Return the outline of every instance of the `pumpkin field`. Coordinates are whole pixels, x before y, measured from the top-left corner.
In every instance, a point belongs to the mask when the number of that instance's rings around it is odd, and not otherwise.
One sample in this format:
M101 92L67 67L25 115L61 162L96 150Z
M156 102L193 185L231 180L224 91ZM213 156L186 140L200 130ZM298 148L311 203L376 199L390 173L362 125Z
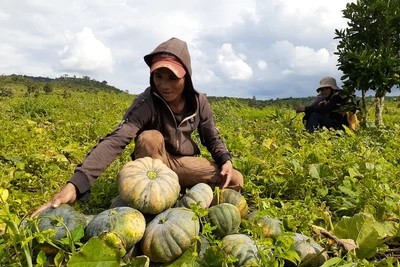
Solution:
M78 202L45 212L31 219L30 214L45 203L64 186L91 148L119 124L125 111L136 96L118 90L101 87L98 83L78 84L54 81L50 90L43 91L45 82L36 80L37 90L29 91L28 78L5 76L0 79L0 155L0 266L241 266L400 266L400 122L400 100L394 97L386 99L383 116L385 127L374 127L374 98L368 98L370 110L366 129L334 131L326 129L310 134L304 131L301 114L296 114L294 109L297 105L309 103L310 98L267 101L209 97L217 126L233 157L233 166L244 175L244 188L240 194L233 190L211 189L208 185L200 184L186 192L180 192L178 178L158 162L148 158L131 161L130 154L134 148L133 142L123 152L95 182L88 203ZM139 206L141 199L128 203L131 192L126 192L118 186L123 182L129 185L128 173L146 167L145 172L154 181L161 176L167 176L162 188L165 205L159 209ZM212 158L206 149L200 145L202 157ZM201 144L196 134L194 140Z

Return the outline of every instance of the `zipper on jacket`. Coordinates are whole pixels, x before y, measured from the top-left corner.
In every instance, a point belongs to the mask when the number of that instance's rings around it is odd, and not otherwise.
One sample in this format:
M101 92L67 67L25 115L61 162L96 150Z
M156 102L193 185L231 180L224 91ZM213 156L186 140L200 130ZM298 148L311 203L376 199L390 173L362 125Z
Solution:
M180 132L178 128L177 122L172 110L171 109L162 97L161 97L155 92L152 93L157 96L167 107L170 112L170 113L172 116L175 124L176 134L175 138L176 142L176 148L175 153L179 153L178 152L180 148L179 138L179 132Z

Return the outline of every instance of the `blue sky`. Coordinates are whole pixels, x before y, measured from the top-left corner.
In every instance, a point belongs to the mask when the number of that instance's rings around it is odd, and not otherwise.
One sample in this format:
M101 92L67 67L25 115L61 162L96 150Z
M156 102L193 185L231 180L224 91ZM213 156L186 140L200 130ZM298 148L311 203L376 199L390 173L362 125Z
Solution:
M12 73L38 76L58 77L64 74L91 77L135 94L142 92L148 86L149 70L142 58L160 43L174 36L187 41L192 58L193 80L196 89L208 95L264 99L311 96L316 94L315 90L321 77L329 75L335 77L340 85L341 72L337 70L337 58L334 54L337 45L333 30L345 28L346 24L341 12L349 1L313 0L218 0L165 1L135 0L96 1L82 0L17 0L3 1L0 11L0 73L7 75Z

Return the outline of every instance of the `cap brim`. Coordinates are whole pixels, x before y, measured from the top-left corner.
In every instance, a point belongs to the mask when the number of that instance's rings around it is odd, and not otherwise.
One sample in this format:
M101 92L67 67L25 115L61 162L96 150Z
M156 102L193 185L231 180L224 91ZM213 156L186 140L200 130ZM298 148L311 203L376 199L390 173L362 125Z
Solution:
M186 74L186 72L184 68L178 65L173 62L169 61L158 61L154 63L153 63L150 69L150 73L151 73L155 70L161 68L167 68L171 70L176 76L176 77L181 78Z

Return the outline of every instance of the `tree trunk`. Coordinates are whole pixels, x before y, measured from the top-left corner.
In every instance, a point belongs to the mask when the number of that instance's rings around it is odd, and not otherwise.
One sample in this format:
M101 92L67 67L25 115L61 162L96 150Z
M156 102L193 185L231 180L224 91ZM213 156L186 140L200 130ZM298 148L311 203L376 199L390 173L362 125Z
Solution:
M384 105L384 96L380 97L376 97L375 115L375 123L376 127L382 127L383 125L383 121L382 116Z
M361 91L362 93L361 110L360 124L362 128L366 128L367 119L368 115L368 111L367 111L365 95L366 95L366 90L362 89Z

